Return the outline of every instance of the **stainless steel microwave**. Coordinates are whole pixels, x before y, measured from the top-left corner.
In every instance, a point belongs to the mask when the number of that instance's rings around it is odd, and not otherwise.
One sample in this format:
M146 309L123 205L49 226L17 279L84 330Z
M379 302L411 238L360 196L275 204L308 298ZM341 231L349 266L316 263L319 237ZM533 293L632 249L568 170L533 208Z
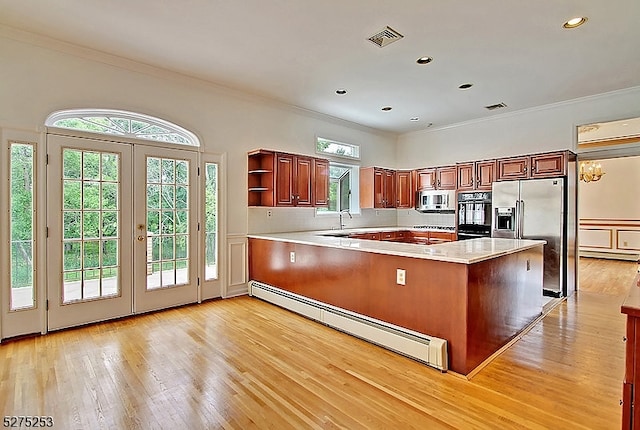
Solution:
M416 210L422 212L455 212L456 201L455 198L455 190L423 190L417 192L416 201Z

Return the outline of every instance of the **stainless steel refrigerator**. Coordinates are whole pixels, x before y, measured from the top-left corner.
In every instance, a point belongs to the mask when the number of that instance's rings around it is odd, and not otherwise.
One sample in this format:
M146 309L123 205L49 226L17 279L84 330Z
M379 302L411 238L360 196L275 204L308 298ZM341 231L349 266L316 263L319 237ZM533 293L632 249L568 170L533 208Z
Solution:
M492 187L492 237L501 238L541 239L548 241L544 248L544 269L543 296L562 297L572 293L575 288L575 232L572 228L575 215L575 193L572 186L568 189L565 178L552 178L515 181L495 182Z

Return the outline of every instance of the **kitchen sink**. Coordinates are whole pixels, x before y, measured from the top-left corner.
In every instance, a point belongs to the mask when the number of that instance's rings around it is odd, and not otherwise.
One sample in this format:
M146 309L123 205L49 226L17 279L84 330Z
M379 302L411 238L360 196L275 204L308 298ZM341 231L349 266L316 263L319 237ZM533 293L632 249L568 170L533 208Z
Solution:
M320 236L337 237L349 237L350 234L349 233L341 232L336 232L334 233L328 233L320 234Z

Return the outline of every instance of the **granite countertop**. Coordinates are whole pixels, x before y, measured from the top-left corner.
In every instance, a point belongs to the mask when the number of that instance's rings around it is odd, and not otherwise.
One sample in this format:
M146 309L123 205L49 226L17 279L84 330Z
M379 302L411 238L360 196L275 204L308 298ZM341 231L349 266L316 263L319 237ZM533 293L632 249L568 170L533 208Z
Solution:
M343 237L338 237L334 235L374 231L406 230L410 228L394 227L388 228L374 228L281 233L258 234L248 234L249 238L261 239L329 247L384 254L465 264L471 264L543 245L547 241L541 240L506 239L490 238L480 238L461 241L446 242L432 245L423 245L386 241L366 240Z

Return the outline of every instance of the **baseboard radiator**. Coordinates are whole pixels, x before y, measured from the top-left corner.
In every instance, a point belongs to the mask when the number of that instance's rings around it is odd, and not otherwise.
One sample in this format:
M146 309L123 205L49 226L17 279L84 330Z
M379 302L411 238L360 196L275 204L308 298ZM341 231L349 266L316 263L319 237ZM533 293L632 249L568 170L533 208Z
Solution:
M391 324L324 303L260 282L252 280L249 284L249 294L253 296L292 311L336 329L412 358L445 372L448 368L447 341L439 338L432 337Z

